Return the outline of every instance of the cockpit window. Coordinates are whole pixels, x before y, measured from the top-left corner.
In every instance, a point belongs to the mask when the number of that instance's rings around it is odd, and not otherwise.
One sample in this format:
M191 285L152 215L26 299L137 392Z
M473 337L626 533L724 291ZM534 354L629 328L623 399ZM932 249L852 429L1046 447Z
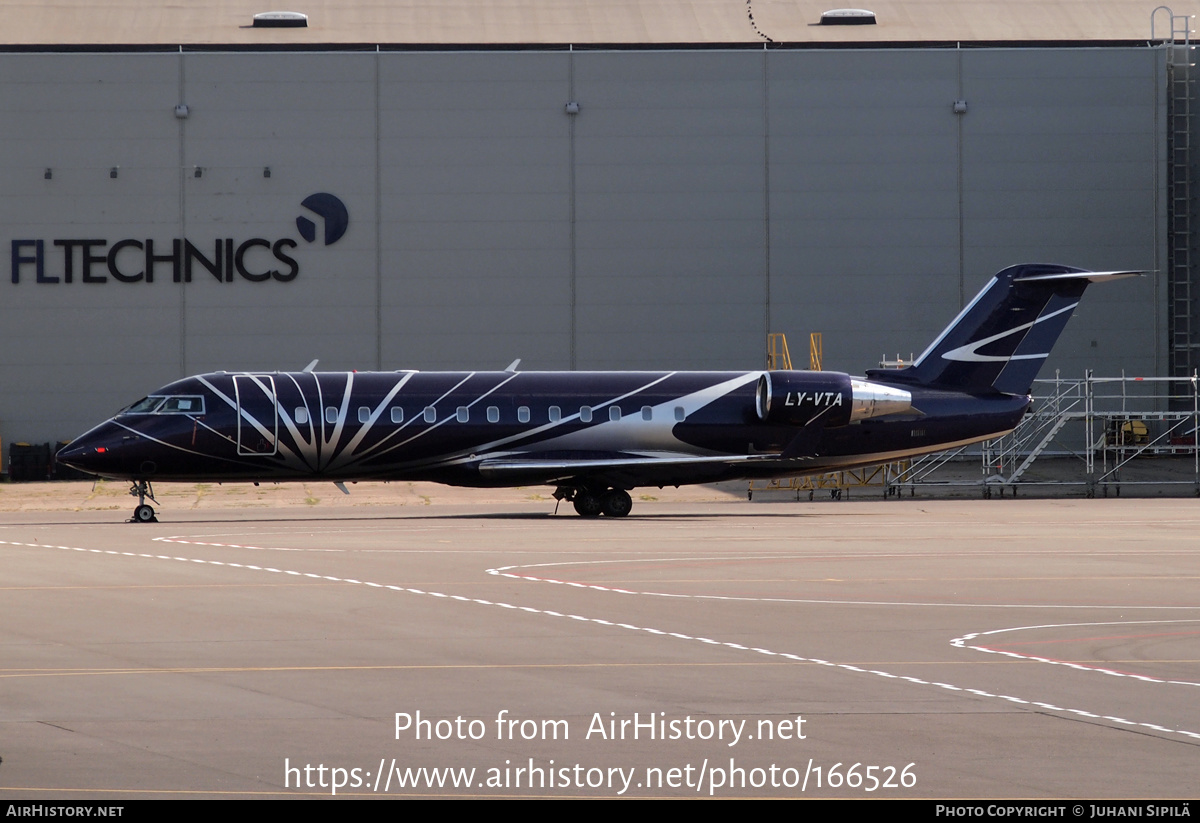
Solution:
M204 398L200 396L184 396L149 396L127 408L124 413L131 414L176 414L203 415L205 411Z
M157 413L173 413L196 414L204 414L204 399L200 396L169 396Z
M142 399L127 408L124 413L139 414L148 414L153 412L162 402L164 398L160 396L151 396Z

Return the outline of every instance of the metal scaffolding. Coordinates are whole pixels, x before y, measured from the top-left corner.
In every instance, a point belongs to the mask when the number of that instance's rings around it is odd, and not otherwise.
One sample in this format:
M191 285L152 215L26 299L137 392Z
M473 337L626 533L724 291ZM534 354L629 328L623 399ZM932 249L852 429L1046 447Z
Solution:
M1018 488L1036 486L1081 486L1089 497L1114 491L1118 495L1122 486L1149 486L1188 485L1200 497L1200 451L1197 447L1197 431L1200 426L1200 383L1194 370L1188 378L1094 377L1089 371L1082 380L1036 380L1031 410L1012 433L978 446L981 471L978 481L940 479L936 472L953 462L962 467L968 448L921 457L891 479L889 494L899 494L902 489L951 485L980 487L984 497L1017 493ZM1029 471L1042 456L1073 457L1066 472L1060 466L1055 477L1035 479ZM1180 473L1178 459L1173 463L1175 471L1156 473L1151 458L1186 458L1191 472ZM1129 475L1135 465L1144 471Z
M1151 14L1151 39L1165 44L1167 51L1168 92L1168 161L1167 165L1168 219L1168 305L1169 375L1185 381L1200 364L1200 348L1195 321L1195 274L1191 254L1194 245L1191 143L1193 128L1193 99L1195 95L1195 69L1189 16L1174 14L1168 6L1159 6ZM1157 24L1161 16L1169 22L1168 30L1160 35Z

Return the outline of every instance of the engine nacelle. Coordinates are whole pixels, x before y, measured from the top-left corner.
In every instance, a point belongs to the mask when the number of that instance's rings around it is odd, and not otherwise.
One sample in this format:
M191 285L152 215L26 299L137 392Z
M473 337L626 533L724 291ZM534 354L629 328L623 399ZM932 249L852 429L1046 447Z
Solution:
M756 408L759 419L772 424L804 426L817 422L824 427L834 427L865 419L912 411L911 395L908 391L853 378L843 373L803 371L771 371L762 373L757 386Z

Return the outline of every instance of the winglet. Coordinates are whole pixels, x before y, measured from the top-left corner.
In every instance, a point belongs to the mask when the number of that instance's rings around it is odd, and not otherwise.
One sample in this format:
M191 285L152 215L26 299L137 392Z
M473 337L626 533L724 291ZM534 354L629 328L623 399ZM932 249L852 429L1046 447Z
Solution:
M515 373L521 361L521 358L517 358L509 364L504 371L510 373Z
M319 359L314 359L301 371L305 373L310 373L314 371L319 362Z

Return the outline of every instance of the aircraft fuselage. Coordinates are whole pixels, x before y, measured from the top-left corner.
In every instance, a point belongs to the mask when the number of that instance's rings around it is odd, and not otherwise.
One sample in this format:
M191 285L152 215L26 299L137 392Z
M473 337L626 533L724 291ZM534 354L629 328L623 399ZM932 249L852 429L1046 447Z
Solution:
M571 500L581 516L625 516L633 505L628 489L817 473L891 461L996 437L1013 430L1029 407L1031 383L1090 283L1123 279L1137 272L1091 272L1070 267L1037 263L1012 266L996 274L912 365L896 370L870 370L865 378L821 371L671 372L515 372L484 372L216 373L187 378L168 385L78 438L59 453L59 461L97 475L134 481L135 520L153 522L151 481L429 480L464 486L554 485L556 498Z
M74 441L59 458L83 470L116 479L189 481L426 480L466 486L578 483L626 488L811 473L883 462L995 436L1013 429L1028 407L1028 397L999 394L979 395L857 379L831 372L302 372L294 373L213 373L172 382ZM861 412L864 385L910 401ZM775 384L769 408L764 408L764 374ZM811 431L810 441L787 453L803 431Z

